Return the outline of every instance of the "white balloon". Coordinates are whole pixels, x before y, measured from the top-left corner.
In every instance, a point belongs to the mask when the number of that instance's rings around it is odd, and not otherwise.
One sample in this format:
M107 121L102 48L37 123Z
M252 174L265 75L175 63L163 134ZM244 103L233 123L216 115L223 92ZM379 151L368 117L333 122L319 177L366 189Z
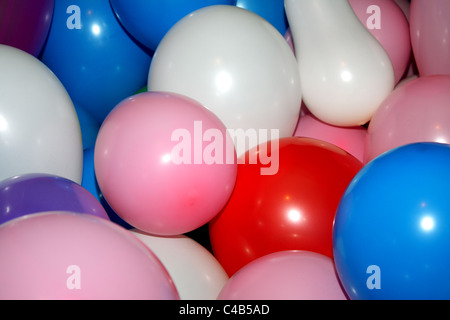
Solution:
M381 45L370 33L360 21L347 0L285 0L285 7L292 35L298 62L303 96L303 100L310 111L321 120L330 124L340 126L355 126L367 123L381 103L393 90L395 81L393 68L389 56Z
M83 164L83 151L81 131L76 111L68 94L59 80L44 64L34 57L23 51L6 45L0 45L0 180L18 175L30 173L47 173L61 176L81 184Z
M297 62L292 51L282 35L269 23L261 17L247 10L234 6L216 5L200 9L183 18L168 32L159 45L153 58L148 77L148 91L167 91L182 94L198 101L218 116L228 129L248 131L259 134L259 130L267 130L259 136L255 144L249 143L245 149L242 145L236 146L238 157L244 151L272 138L272 129L277 130L279 137L292 136L299 116L301 104L301 93Z
M174 282L177 289L182 300L215 300L229 279L228 275L220 264L216 259L208 250L192 239L184 235L170 236L158 236L145 233L137 229L133 229L129 231L140 239L159 259L165 267Z

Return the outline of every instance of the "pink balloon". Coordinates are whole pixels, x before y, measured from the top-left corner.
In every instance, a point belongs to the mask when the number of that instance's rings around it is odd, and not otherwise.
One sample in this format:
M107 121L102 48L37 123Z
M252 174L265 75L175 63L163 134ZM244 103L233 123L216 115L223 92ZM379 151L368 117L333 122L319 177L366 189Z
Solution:
M313 138L325 141L335 145L346 151L362 162L364 161L364 156L367 130L363 126L353 127L339 127L330 125L321 121L310 114L307 114L300 117L294 136L299 137L306 137Z
M408 78L413 76L417 76L418 74L417 66L415 61L414 54L411 54L410 61L404 76L403 78ZM410 0L393 0L402 10L408 20L408 24L410 20L410 10L411 4Z
M394 148L404 145L417 142L431 142L450 143L450 75L437 75L422 77L408 81L395 89L376 111L369 125L368 130L365 161L366 163L383 153Z
M412 0L410 11L410 25L412 46L419 73L422 76L441 74L446 74L450 76L450 1L446 0Z
M231 277L218 296L218 300L348 300L341 286L336 273L332 259L323 255L317 253L306 251L280 251L262 257L247 264Z
M410 8L411 4L409 0L393 0L402 10L409 22L410 14Z
M138 229L151 234L164 235L178 235L197 229L211 220L222 208L230 196L235 184L237 172L237 161L233 142L223 124L214 114L194 100L181 95L156 92L145 92L131 97L121 102L107 117L101 127L96 141L94 160L97 179L103 195L113 210L126 222Z
M408 20L403 11L393 0L348 0L360 20L368 30L380 43L389 55L394 69L395 79L396 84L402 78L410 62L411 52L411 46Z
M179 296L171 278L159 260L147 247L128 231L109 221L94 216L55 211L24 216L10 221L0 226L0 299L27 300L108 300L161 299L178 300Z

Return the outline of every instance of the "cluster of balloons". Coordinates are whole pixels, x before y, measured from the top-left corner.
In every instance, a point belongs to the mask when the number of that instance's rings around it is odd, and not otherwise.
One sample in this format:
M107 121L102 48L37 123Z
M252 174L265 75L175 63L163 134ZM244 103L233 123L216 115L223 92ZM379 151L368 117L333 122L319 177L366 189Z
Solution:
M450 267L450 79L450 3L446 0L164 0L34 0L1 1L0 7L0 299L193 299L197 300L316 299L450 299L446 272Z

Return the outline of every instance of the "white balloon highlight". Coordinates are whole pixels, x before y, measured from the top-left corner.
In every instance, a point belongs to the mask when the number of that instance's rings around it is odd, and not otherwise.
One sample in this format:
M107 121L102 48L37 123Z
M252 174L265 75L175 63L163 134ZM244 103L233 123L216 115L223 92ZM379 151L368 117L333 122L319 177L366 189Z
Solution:
M148 91L167 91L185 95L198 101L217 115L228 129L265 130L278 129L280 137L292 136L297 123L301 105L300 81L297 62L292 51L282 35L267 21L250 11L233 6L217 5L199 9L179 21L165 36L158 47L153 58L148 79ZM249 143L246 150L256 146ZM245 150L237 150L238 156ZM266 141L257 141L258 144Z

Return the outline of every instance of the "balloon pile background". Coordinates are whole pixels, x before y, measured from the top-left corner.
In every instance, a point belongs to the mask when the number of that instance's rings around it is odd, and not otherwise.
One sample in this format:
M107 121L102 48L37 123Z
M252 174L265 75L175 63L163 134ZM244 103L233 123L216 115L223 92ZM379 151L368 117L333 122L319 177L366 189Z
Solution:
M13 0L0 2L0 299L167 299L171 300L284 299L449 299L450 232L450 3L446 0L202 0L132 1L116 0ZM238 132L248 134L246 142L229 139Z

